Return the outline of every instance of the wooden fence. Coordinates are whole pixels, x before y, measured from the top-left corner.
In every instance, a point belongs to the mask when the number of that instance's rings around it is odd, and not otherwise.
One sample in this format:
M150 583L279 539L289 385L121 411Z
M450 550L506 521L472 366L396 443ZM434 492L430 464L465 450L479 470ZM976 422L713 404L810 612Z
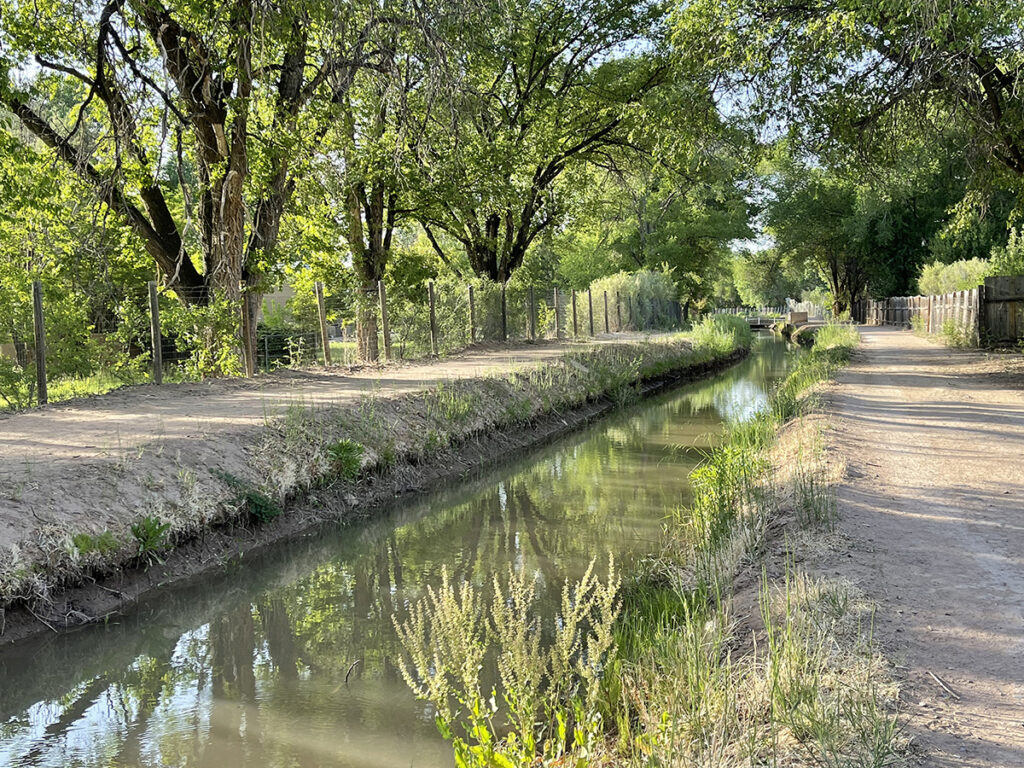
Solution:
M948 323L954 323L958 330L965 333L977 343L1015 342L1024 335L1024 277L987 277L984 284L974 289L932 296L893 297L883 300L868 300L857 302L852 309L852 317L859 322L873 325L918 326L927 333L941 333Z

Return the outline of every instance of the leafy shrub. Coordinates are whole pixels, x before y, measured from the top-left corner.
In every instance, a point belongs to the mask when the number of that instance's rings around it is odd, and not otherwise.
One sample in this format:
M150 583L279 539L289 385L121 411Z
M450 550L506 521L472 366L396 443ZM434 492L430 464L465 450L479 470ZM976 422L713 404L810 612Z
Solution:
M158 554L167 546L167 533L170 527L170 523L162 523L157 516L147 516L131 525L131 531L138 544L138 557L150 564L162 561Z
M967 348L972 346L974 333L967 326L951 318L947 318L943 323L941 331L941 336L946 346L957 348Z
M748 323L745 318L733 315L712 315L704 317L694 328L691 335L695 347L712 353L716 355L724 355L740 348L749 348L753 341L753 334Z
M349 480L355 479L360 472L364 448L361 444L351 440L343 439L329 446L327 450L336 473L342 477Z
M454 745L456 765L462 768L488 768L522 766L586 765L604 736L599 706L600 680L615 651L613 629L619 610L619 581L612 562L606 584L594 575L593 561L579 582L564 585L559 613L550 623L541 620L534 576L530 572L510 570L505 584L495 574L489 603L472 583L453 584L445 569L439 588L428 587L426 596L411 608L407 621L394 623L406 654L399 659L403 676L417 697L434 705L439 732ZM495 658L504 712L499 710L496 690L485 690L485 665Z
M616 295L619 299L623 327L637 330L660 329L670 329L678 326L678 318L674 306L677 299L677 289L670 271L666 269L662 271L640 270L633 272L622 272L596 280L590 286L594 299L595 317L602 317L599 329L595 320L595 330L603 329L603 292L607 291L609 304L609 325L613 330L617 328Z
M1014 227L1011 231L1006 247L992 249L991 260L992 271L988 274L994 275L1007 276L1024 275L1024 230Z
M983 283L985 277L993 274L993 263L988 260L973 258L974 259L956 261L949 264L944 264L938 261L924 266L918 282L919 292L924 295L937 295L976 288Z

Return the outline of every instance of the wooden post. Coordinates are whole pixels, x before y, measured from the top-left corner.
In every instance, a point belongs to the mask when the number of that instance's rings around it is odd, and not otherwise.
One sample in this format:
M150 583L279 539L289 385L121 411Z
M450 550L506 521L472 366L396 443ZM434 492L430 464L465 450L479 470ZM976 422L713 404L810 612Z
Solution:
M529 303L528 331L530 340L536 340L536 310L534 288L531 284L528 291Z
M381 322L383 341L386 361L392 361L392 344L385 284L383 280L378 280L378 286L379 302L381 318Z
M620 293L616 290L615 299L616 310L617 320L617 332L622 332L621 302L620 301Z
M468 285L469 317L469 336L470 344L474 344L476 339L475 330L476 323L475 310L474 289L472 285Z
M560 312L558 288L554 287L553 291L554 307L554 315L555 331L554 335L556 340L561 338L560 331L559 316Z
M502 341L506 343L508 339L507 316L507 306L506 287L505 283L502 283L500 296L501 328Z
M157 283L151 280L148 284L149 297L152 352L152 376L155 384L162 384L162 342Z
M603 291L604 317L605 332L606 334L610 333L609 322L608 298L607 291Z
M251 295L244 288L244 286L240 286L241 292L241 314L242 350L246 376L252 378L255 374L256 352L254 343L254 334L251 326L252 318L250 310Z
M33 317L35 352L36 377L37 381L37 401L39 405L47 405L48 399L46 368L46 343L43 308L42 285L41 280L35 280L32 285L33 307Z
M571 296L572 324L573 330L573 337L574 339L578 337L577 306L576 295L575 289L571 290Z
M975 289L976 332L979 346L982 342L984 337L985 323L985 285L981 284Z
M320 281L316 281L314 286L317 305L324 362L325 366L329 366L332 362L331 358L330 343L327 326L323 283Z
M438 356L438 346L435 302L434 281L428 281L429 312L431 351L433 356Z
M627 323L633 326L634 322L631 294L627 294Z
M927 311L926 332L931 335L932 332L932 304L933 298L930 294L927 298Z
M594 325L593 306L592 289L588 286L588 294L589 316L590 335L595 336Z

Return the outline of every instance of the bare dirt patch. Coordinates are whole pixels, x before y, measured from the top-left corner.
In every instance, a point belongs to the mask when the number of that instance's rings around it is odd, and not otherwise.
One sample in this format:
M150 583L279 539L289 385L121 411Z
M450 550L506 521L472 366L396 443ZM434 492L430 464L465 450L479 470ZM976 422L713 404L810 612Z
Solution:
M825 568L829 573L852 581L879 604L875 625L877 638L897 665L902 684L901 716L925 766L1024 766L1024 411L1024 365L1016 358L948 350L904 331L886 328L864 328L862 349L826 397L836 428L828 433L829 449L848 464L847 478L838 491L839 533L849 545Z

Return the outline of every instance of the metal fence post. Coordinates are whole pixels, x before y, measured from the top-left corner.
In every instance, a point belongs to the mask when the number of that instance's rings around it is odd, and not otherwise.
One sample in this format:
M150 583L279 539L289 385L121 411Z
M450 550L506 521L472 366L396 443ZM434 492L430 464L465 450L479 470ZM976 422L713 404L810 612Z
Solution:
M622 324L621 307L620 294L617 290L615 294L615 299L617 322L617 332L622 332Z
M33 307L33 319L35 350L35 358L37 385L37 403L44 406L48 401L46 369L46 344L43 307L42 284L40 280L35 280L32 285Z
M156 282L150 281L148 285L152 350L151 356L153 381L157 384L162 384L162 339L157 286Z
M610 333L609 321L608 300L608 296L607 291L603 291L604 317L605 332L606 334Z
M386 361L391 361L392 357L392 349L389 318L385 285L383 280L378 280L378 287L379 300L382 328L382 332Z
M577 306L577 298L575 289L572 289L571 296L572 323L573 333L573 337L574 339L578 337Z
M589 316L590 335L593 336L595 335L594 325L593 304L592 289L588 286L588 294Z
M329 336L327 326L323 283L320 281L316 281L314 286L317 305L324 362L326 367L332 364Z
M438 347L437 330L435 306L435 300L434 285L433 281L428 281L429 310L431 350L434 357L438 356Z
M470 344L475 343L476 337L475 331L476 321L475 312L474 289L472 285L468 285L469 316L469 334Z

